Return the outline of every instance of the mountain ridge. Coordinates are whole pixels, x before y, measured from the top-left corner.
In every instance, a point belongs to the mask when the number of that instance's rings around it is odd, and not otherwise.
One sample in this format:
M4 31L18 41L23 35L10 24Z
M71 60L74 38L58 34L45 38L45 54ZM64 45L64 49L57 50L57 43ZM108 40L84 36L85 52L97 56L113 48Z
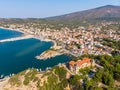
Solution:
M115 18L113 17L117 18L115 17L120 18L120 6L108 5L104 6L95 8L82 11L75 12L71 13L58 16L57 16L46 18L48 20L66 20L75 19L77 20L80 19L78 20L89 19L104 18Z

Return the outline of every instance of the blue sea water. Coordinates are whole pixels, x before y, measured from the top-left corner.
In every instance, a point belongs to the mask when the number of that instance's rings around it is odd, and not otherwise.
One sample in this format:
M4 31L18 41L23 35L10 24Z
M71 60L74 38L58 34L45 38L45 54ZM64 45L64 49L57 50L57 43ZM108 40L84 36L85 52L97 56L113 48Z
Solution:
M15 31L7 30L9 29L4 29L0 28L0 40L5 39L16 37L23 35L23 33Z
M51 42L46 42L31 38L31 39L20 40L16 41L0 43L0 75L9 75L13 73L15 74L22 71L27 69L30 68L36 68L44 70L48 67L52 67L60 63L68 62L71 58L70 57L65 55L57 56L56 57L45 60L38 60L34 57L37 55L39 55L46 50L47 50L54 44ZM8 32L7 34L9 34Z

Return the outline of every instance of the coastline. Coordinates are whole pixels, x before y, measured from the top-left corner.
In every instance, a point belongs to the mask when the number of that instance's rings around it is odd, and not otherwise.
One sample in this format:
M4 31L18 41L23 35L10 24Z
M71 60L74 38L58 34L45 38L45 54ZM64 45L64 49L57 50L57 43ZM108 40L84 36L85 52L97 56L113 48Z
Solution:
M49 48L51 49L52 48L57 49L61 47L62 46L57 46L57 44L54 40L43 38L43 39L37 36L33 35L32 36L31 38L32 38L42 41L48 42L52 42L54 44ZM2 90L6 83L7 83L11 76L7 76L1 79L0 80L0 90ZM1 29L12 30L10 31L15 31L23 33L24 34L19 37L21 37L27 35L32 35L30 34L28 33L23 31L23 30L18 29L14 29L8 28L0 27ZM64 54L65 53L60 53L59 55L55 55L51 57L50 58ZM44 50L43 54L45 52ZM15 38L16 38L16 37L15 36ZM48 59L48 58L47 57L47 59ZM39 59L38 58L38 60L39 60Z
M51 50L53 48L53 49L60 49L61 48L61 46L57 46L57 43L54 40L48 39L47 38L44 38L44 39L34 35L32 35L19 29L5 28L5 27L0 27L0 28L2 28L2 29L11 30L11 31L17 31L17 32L20 32L23 33L23 35L19 37L22 37L25 36L26 38L33 38L41 41L45 41L45 42L52 42L54 44L50 47ZM54 55L51 56L49 55L48 58L45 57L43 58L41 58L45 60L45 59L52 58L52 57L58 56L58 55L62 55L63 54L58 51L58 53ZM39 57L40 55L35 57L36 59L38 59L39 61L40 57ZM12 38L13 40L10 41L15 41L16 40L16 37L15 38ZM45 50L42 54L46 52ZM19 38L20 41L22 38ZM6 40L7 41L6 39L4 40L3 41L5 41ZM9 41L9 40L8 40ZM1 42L2 42L2 41ZM63 53L64 54L64 53ZM37 58L36 58L37 57Z
M34 35L32 35L23 31L19 29L15 29L2 27L0 25L0 28L8 30L15 31L23 33L22 37L23 36L27 35L34 36L30 38L34 38L41 41L51 42L56 45L56 42L50 39L43 39ZM51 46L54 47L54 46L55 45ZM20 37L21 37L21 36L20 35Z
M7 76L2 79L0 79L0 90L3 90L4 86L9 82L7 81L11 78Z
M54 44L50 47L51 48L43 52L43 53L40 54L40 55L37 55L35 58L39 60L46 60L50 58L52 58L56 56L58 56L61 55L65 53L61 53L59 49L61 49L61 46L57 46L57 43L54 40L51 40L51 39L42 39L37 37L33 37L39 40L41 40L41 41L45 41L45 42L52 42ZM51 49L53 49L56 50L56 52L51 52ZM48 51L48 52L47 51ZM51 52L51 53L50 53Z
M14 31L20 32L24 35L26 33L18 29L7 28L3 27L0 26L1 29L4 29Z
M23 31L19 29L15 29L2 27L0 25L1 30L2 29L13 31L22 32L20 33L24 34L18 37L22 37L26 35L27 37L27 35L31 37L32 38L42 41L48 42L52 42L53 44L53 46L50 47L54 47L55 44L56 45L55 41L48 39L41 39L41 38L34 35L28 34L28 33ZM0 90L3 90L4 86L8 83L8 81L12 75L10 76L5 76L4 78L0 79ZM15 38L17 37L12 37ZM6 40L5 38L4 40ZM14 39L13 41L15 41ZM0 39L0 41L1 41L1 40Z
M40 60L44 60L58 56L62 55L62 53L58 50L54 50L54 48L50 48L50 49L45 51L41 54L37 56L36 55L36 59Z

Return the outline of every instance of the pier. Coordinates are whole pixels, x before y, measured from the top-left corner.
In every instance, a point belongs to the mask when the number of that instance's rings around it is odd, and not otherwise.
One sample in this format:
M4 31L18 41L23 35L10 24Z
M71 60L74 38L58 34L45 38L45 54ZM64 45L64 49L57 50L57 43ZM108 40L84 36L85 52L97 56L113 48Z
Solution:
M5 42L15 41L20 40L26 39L33 38L33 35L26 35L24 36L18 37L6 39L0 40L0 43Z

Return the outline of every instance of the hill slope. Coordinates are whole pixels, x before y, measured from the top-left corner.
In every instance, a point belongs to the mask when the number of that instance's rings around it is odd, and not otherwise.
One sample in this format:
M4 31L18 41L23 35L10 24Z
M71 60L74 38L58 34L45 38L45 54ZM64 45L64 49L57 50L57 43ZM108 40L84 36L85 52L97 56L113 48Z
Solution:
M47 18L47 19L56 20L68 20L72 19L76 20L81 19L79 20L88 19L105 18L120 18L120 6L117 6L108 5L104 6L92 9L78 12L68 14L54 17Z

